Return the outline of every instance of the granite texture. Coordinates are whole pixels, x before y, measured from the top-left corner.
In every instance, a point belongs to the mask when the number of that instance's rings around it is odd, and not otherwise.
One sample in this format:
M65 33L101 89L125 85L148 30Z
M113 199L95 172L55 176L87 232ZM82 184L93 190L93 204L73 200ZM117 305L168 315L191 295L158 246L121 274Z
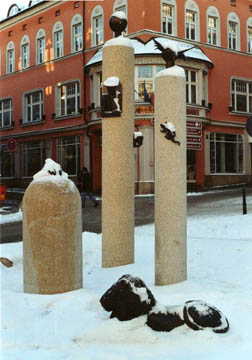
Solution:
M155 281L156 285L165 285L177 283L187 279L186 220L186 107L185 84L185 78L181 76L166 75L168 76L160 76L155 78ZM164 122L170 122L175 126L176 132L175 139L181 142L180 146L165 138L165 134L161 132L160 124Z
M112 76L117 76L120 80L122 87L122 116L118 117L104 118L102 122L102 231L102 267L111 267L134 263L134 168L133 145L134 119L134 57L133 48L119 45L112 46L106 46L103 50L103 81Z
M82 230L81 207L81 201L79 193L75 185L71 189L68 182L63 183L59 186L51 181L46 182L32 182L27 189L24 195L23 202L23 256L24 278L24 292L28 293L43 294L52 294L61 293L78 289L83 287L82 276Z

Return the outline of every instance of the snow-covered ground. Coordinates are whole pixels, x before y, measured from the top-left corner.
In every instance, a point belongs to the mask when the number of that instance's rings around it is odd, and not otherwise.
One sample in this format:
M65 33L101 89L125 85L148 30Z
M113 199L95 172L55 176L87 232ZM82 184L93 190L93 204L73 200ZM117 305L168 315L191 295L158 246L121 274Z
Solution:
M237 212L230 212L229 208L236 208L238 199L231 199L216 203L216 209L212 203L209 213L199 208L198 212L188 217L188 280L172 286L154 286L154 224L135 228L135 264L107 269L101 268L101 235L83 232L83 266L84 288L77 291L56 295L32 295L23 293L22 264L22 243L1 244L1 256L8 258L14 262L12 269L1 266L1 360L12 360L132 360L251 360L252 353L252 197L247 197L248 214L244 216ZM184 325L168 333L154 331L145 325L146 316L123 322L109 318L109 313L105 312L99 302L100 296L121 276L127 273L138 276L143 279L158 301L166 305L177 305L193 299L202 299L220 309L229 318L230 330L225 334L216 334L210 331L193 331Z

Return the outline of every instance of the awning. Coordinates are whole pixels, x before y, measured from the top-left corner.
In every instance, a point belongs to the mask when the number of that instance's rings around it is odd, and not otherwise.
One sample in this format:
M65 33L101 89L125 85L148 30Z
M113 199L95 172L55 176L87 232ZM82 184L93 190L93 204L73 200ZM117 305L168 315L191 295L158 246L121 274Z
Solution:
M137 39L130 39L133 43L134 49L134 55L160 55L161 51L156 48L153 39L144 44L141 40ZM191 48L194 45L183 42L175 40L160 37L154 39L159 42L163 47L169 47L169 44L173 49L176 48L180 51ZM192 59L206 62L209 67L213 67L213 63L199 47L187 51L184 54L186 58L190 58ZM102 62L102 48L100 48L93 56L85 66L89 66L97 63Z

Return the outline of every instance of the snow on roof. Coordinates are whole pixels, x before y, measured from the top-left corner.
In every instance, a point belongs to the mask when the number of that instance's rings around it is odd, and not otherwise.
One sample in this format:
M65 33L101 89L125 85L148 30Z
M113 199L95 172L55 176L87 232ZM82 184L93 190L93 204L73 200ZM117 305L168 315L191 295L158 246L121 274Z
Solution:
M137 39L132 39L129 41L133 44L134 50L134 55L145 55L156 54L158 55L162 53L157 49L153 40L153 39L145 44ZM164 47L170 47L174 52L176 49L176 52L191 48L193 45L187 43L175 40L163 38L154 38ZM200 48L194 48L184 53L185 57L204 61L212 65L213 65L212 61L210 60ZM102 49L101 47L89 61L85 66L89 66L102 61ZM111 40L118 39L116 38Z
M3 8L0 16L0 20L5 20L5 19L13 16L29 8L42 1L44 0L19 0L17 1L13 0L12 4L8 6L8 4L9 2L3 5Z

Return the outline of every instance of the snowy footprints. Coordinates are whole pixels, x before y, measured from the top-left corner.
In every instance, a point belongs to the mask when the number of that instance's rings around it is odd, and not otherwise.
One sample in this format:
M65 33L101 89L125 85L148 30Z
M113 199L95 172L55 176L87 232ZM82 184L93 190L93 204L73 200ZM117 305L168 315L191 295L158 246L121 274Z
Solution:
M193 330L200 330L209 329L216 333L223 333L227 332L229 328L229 324L227 319L223 313L215 307L200 300L191 300L182 305L165 307L158 304L151 292L140 278L129 275L123 275L116 283L112 285L100 299L100 303L106 311L111 311L111 318L117 317L120 321L129 320L142 315L147 315L147 325L155 331L170 331L177 327L185 324Z

